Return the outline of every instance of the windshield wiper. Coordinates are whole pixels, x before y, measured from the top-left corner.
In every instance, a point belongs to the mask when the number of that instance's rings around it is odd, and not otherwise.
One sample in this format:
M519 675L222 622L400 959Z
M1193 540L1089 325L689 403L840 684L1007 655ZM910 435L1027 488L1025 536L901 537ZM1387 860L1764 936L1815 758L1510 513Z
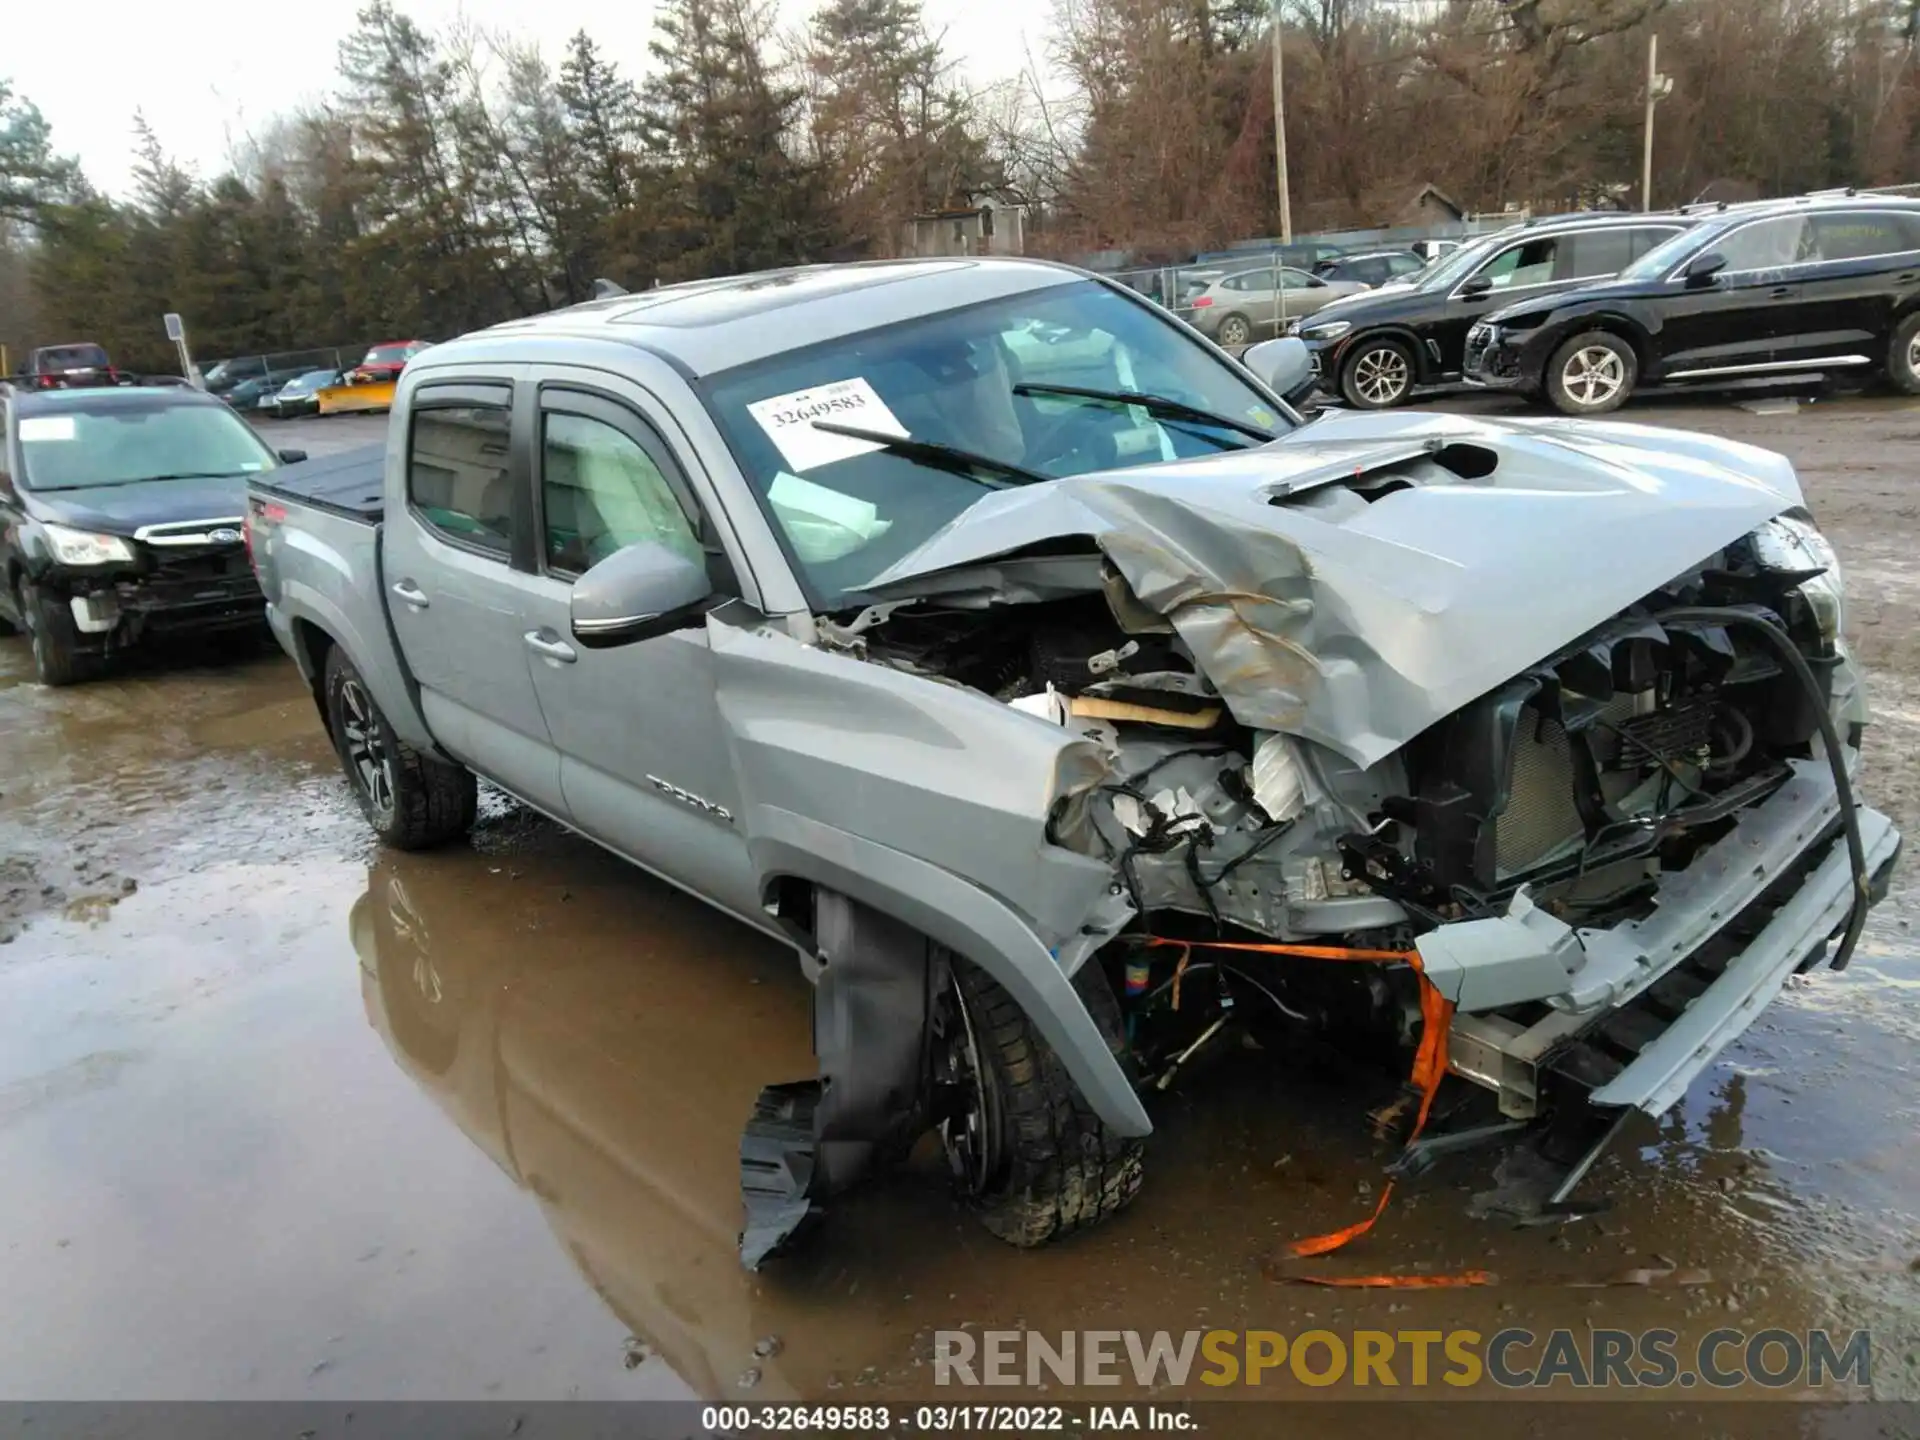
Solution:
M45 494L120 487L162 481L197 479L230 478L250 472L186 472L181 473L111 479L56 486L30 485L34 493Z
M827 433L874 443L885 451L969 478L995 489L1005 486L993 485L976 472L984 471L1019 485L1048 481L1055 478L1044 473L947 444L815 419L811 428Z
M1137 392L1021 382L1013 386L1013 393L1022 396L1042 395L1080 398L1094 401L1139 407L1158 417L1206 424L1234 431L1263 443L1279 439L1276 434L1251 423L1192 406L1172 398Z

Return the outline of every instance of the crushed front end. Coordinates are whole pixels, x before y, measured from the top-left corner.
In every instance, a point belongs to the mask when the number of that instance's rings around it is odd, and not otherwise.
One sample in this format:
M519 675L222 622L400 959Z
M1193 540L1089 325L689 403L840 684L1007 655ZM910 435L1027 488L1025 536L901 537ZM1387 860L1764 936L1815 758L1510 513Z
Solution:
M1080 986L1088 969L1121 999L1129 1074L1150 1098L1236 1027L1283 1048L1306 1031L1338 1037L1340 1053L1428 1079L1399 1107L1403 1175L1478 1141L1519 1145L1530 1184L1509 1186L1500 1203L1525 1218L1558 1216L1624 1116L1667 1110L1799 970L1847 960L1869 906L1883 895L1902 841L1891 823L1852 795L1868 705L1845 641L1841 571L1783 458L1706 437L1621 425L1506 424L1416 415L1322 419L1305 438L1203 461L1069 479L985 499L877 581L861 614L821 619L823 648L903 678L902 705L927 681L1030 716L1031 732L941 698L937 733L994 733L1012 757L1051 735L1061 757L1039 854L974 854L932 821L886 837L1028 918L1036 952ZM1062 925L1044 862L1063 853L1106 866L1107 891ZM920 785L964 795L945 769Z
M1055 810L1053 842L1109 859L1135 919L1100 955L1131 1010L1139 1066L1162 1085L1219 1014L1369 1037L1401 1064L1421 1034L1423 986L1448 1001L1450 1072L1487 1093L1485 1125L1435 1126L1403 1162L1412 1169L1470 1137L1535 1137L1555 1159L1533 1203L1561 1206L1623 1113L1665 1111L1799 970L1846 958L1868 906L1882 896L1902 841L1891 823L1850 794L1868 706L1845 642L1842 572L1781 457L1700 437L1627 426L1476 426L1425 416L1380 437L1378 420L1327 425L1281 484L1208 483L1229 461L1163 481L1077 482L1102 558L1099 598L982 607L978 620L894 612L871 653L983 689L1103 745L1111 775ZM949 571L938 598L962 603L1041 589L1014 560ZM1256 949L1261 942L1419 956L1414 965L1346 965ZM1158 1053L1149 1022L1166 1019L1178 966L1189 998ZM1165 939L1242 943L1243 951L1169 948ZM965 555L959 534L933 549ZM1045 580L1067 589L1055 558Z
M68 556L55 555L35 578L42 591L66 604L72 616L79 651L103 656L132 647L150 638L209 634L262 627L265 603L246 556L240 518L144 526L131 536L79 536L87 549Z
M1378 953L1413 948L1425 978L1451 1004L1450 1070L1488 1091L1497 1119L1420 1141L1403 1165L1413 1169L1468 1138L1549 1140L1555 1160L1527 1204L1561 1209L1622 1113L1666 1111L1793 976L1819 965L1884 892L1902 840L1889 820L1850 796L1866 712L1860 679L1839 638L1840 595L1830 555L1806 521L1779 518L1365 768L1283 733L1239 731L1217 706L1194 728L1195 697L1165 671L1056 700L1068 723L1106 739L1117 762L1102 805L1084 807L1078 842L1109 854L1147 930L1202 944L1132 952L1132 995L1161 997L1175 962L1206 954L1205 940L1310 942ZM1257 952L1210 956L1213 983L1187 982L1201 1018L1224 1007L1411 1047L1422 1023L1415 977ZM1168 1053L1185 1059L1190 1019ZM1803 663L1796 666L1773 647L1784 637ZM1804 564L1810 546L1827 564Z

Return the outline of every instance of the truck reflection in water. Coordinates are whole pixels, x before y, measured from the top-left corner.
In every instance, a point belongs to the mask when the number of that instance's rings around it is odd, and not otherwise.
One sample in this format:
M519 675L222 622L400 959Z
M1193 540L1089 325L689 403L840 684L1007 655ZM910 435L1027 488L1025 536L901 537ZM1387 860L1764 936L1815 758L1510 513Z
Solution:
M566 878L536 860L516 883L475 870L474 855L381 856L350 919L368 1017L401 1067L514 1182L537 1197L558 1240L606 1305L702 1398L821 1396L912 1365L911 1323L879 1302L915 1288L908 1276L963 1218L922 1182L894 1201L920 1214L886 1217L894 1244L826 1247L770 1276L747 1275L739 1265L738 1131L766 1074L802 1073L810 1063L805 984L788 954L598 854L582 856L567 842Z

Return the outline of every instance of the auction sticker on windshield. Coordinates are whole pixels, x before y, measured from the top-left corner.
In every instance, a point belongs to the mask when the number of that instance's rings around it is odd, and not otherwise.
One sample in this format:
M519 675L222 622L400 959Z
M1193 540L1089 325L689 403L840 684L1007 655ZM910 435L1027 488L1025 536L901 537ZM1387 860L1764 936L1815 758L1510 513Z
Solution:
M817 419L904 437L908 433L865 378L857 377L754 402L745 408L774 443L789 469L797 473L881 449L877 443L834 434L813 427Z
M22 417L19 427L19 437L22 442L65 441L74 439L76 431L74 418L70 415Z

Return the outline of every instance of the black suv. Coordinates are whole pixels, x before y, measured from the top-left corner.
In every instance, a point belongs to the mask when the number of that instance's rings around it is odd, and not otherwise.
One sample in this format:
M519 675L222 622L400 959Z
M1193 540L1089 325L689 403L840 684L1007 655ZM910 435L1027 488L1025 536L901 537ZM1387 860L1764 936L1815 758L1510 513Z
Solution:
M92 342L75 342L61 345L42 347L31 351L24 381L34 387L42 389L75 388L123 384L123 378L112 364L104 348Z
M1417 387L1455 381L1463 371L1467 332L1479 318L1519 297L1559 292L1618 273L1640 256L1674 237L1696 221L1678 214L1608 213L1546 217L1475 239L1409 279L1377 292L1335 301L1301 321L1296 331L1314 355L1321 388L1362 409L1382 409L1406 403Z
M189 387L37 388L0 384L0 634L14 628L27 632L39 681L60 686L84 677L98 661L158 633L264 632L264 603L244 550L247 477L305 457L300 450L273 451L229 407Z
M1564 414L1591 415L1615 410L1637 388L1649 385L1707 386L1814 372L1879 368L1900 391L1920 394L1920 200L1839 194L1714 209L1684 233L1640 258L1611 282L1510 305L1488 316L1469 336L1466 374L1471 383L1544 395Z

